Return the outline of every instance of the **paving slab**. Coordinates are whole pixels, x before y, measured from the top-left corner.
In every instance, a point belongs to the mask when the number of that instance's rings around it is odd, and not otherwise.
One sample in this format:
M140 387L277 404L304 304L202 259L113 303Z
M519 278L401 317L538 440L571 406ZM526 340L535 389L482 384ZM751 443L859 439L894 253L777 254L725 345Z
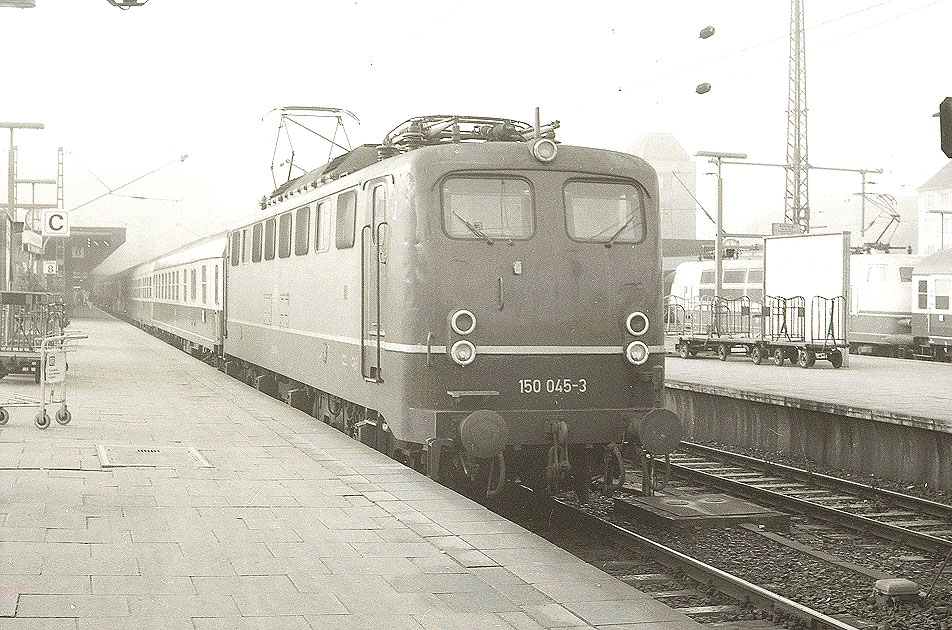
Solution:
M644 627L696 628L692 621L481 506L358 443L313 418L247 386L123 322L99 314L72 324L90 334L70 359L68 388L72 423L39 431L32 423L33 410L15 410L0 437L0 629L122 630L188 628L197 630L364 629L422 630L591 628L598 624L640 624ZM0 381L0 396L35 394L32 380L8 376Z

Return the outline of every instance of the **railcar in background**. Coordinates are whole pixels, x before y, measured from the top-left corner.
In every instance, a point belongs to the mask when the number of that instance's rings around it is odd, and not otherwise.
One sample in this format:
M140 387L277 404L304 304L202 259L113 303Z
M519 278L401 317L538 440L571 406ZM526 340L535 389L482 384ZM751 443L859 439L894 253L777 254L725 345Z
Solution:
M916 265L912 275L912 284L915 289L912 300L912 332L916 348L916 353L918 357L947 361L952 360L952 249L944 249L923 259Z

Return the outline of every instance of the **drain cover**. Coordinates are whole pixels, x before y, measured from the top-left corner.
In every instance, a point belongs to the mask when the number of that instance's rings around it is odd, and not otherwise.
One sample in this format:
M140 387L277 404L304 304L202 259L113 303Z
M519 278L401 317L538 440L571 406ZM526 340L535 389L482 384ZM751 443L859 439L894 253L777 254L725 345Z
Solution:
M213 467L194 447L182 446L117 446L97 445L97 451L102 467L175 467L179 466L198 467Z

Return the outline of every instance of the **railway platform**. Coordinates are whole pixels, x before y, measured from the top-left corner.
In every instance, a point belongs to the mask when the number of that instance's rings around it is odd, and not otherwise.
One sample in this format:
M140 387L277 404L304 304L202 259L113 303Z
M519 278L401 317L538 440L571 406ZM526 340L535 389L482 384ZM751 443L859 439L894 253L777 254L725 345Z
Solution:
M952 463L952 368L951 364L854 355L849 358L849 368L835 369L827 363L806 370L791 366L757 365L740 355L724 361L698 358L684 359L669 356L666 362L666 404L686 421L691 438L746 446L769 452L779 452L836 467L902 481L925 482L940 489L951 490Z
M530 629L571 628L684 630L701 627L690 619L473 502L345 436L301 412L259 392L123 322L101 315L73 323L90 335L70 358L71 424L41 431L32 423L32 412L16 412L0 434L0 629L128 630L168 628L221 629ZM28 391L33 381L7 378L0 387Z

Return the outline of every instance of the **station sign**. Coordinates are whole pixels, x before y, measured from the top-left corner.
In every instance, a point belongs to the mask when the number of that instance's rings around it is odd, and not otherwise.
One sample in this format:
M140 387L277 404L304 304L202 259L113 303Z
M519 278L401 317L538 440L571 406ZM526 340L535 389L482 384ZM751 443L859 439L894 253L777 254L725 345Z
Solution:
M43 262L43 268L44 274L49 275L55 275L58 271L58 266L56 260L47 260Z
M59 209L44 210L42 229L42 235L52 237L67 237L70 235L69 216L67 211Z

